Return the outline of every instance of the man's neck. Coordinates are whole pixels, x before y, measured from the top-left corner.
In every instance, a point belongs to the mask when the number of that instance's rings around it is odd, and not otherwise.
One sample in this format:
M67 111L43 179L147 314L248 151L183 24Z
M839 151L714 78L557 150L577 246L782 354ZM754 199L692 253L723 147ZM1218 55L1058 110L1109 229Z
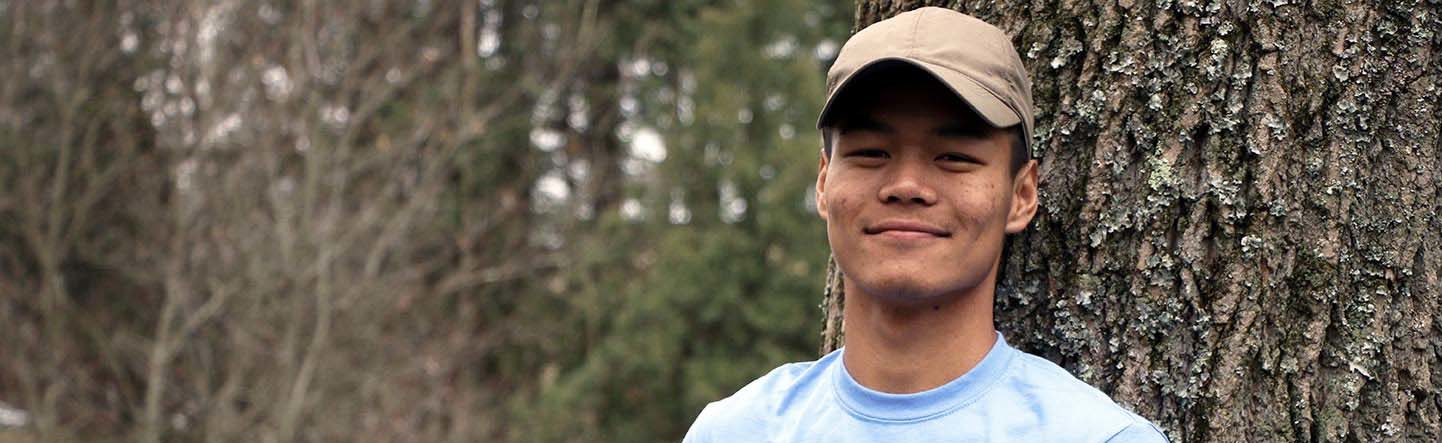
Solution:
M993 324L993 286L986 283L941 303L916 306L897 306L866 293L847 281L844 312L845 348L843 362L848 372L859 384L873 390L889 393L914 393L936 388L967 373L983 359L995 343L996 333Z

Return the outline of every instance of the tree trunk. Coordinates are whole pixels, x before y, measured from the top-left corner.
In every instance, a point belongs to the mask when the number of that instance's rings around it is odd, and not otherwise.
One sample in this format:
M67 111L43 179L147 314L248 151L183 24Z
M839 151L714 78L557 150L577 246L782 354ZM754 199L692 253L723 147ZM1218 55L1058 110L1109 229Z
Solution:
M973 14L1008 31L1031 72L1037 109L1036 151L1042 160L1041 211L1030 230L1012 240L997 298L997 326L1017 347L1057 362L1163 427L1174 442L1295 441L1442 441L1441 340L1436 330L1442 265L1442 222L1438 222L1442 111L1442 3L1413 0L1381 2L1094 1L950 2L864 0L858 2L857 27L930 3ZM825 296L828 313L840 305L843 291L836 287ZM825 351L839 344L838 327L828 327Z

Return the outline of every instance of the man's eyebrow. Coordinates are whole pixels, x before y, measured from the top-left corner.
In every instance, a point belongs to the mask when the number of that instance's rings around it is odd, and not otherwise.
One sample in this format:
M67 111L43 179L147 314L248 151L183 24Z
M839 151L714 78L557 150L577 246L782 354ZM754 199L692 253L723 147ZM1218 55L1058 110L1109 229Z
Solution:
M853 116L842 121L838 128L842 134L854 131L864 131L884 133L890 133L895 132L893 128L869 115L862 114Z

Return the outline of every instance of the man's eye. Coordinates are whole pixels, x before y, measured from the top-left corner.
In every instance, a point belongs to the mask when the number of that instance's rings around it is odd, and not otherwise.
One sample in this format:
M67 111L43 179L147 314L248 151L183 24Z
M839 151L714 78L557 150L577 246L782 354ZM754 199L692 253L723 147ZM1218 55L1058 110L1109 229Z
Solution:
M883 150L875 149L864 149L862 150L857 150L846 155L849 157L876 158L888 158L889 154Z
M938 160L949 162L980 163L975 159L965 155L954 153L946 153L948 154L943 154L937 157Z

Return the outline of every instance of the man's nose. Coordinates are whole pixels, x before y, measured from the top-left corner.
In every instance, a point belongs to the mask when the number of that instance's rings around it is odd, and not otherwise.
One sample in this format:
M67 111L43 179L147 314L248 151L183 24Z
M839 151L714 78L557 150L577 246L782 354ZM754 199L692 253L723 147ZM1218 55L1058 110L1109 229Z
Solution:
M917 165L897 165L887 182L880 190L878 197L885 203L912 203L924 205L936 204L937 196L936 190L927 184L924 175L923 166Z

